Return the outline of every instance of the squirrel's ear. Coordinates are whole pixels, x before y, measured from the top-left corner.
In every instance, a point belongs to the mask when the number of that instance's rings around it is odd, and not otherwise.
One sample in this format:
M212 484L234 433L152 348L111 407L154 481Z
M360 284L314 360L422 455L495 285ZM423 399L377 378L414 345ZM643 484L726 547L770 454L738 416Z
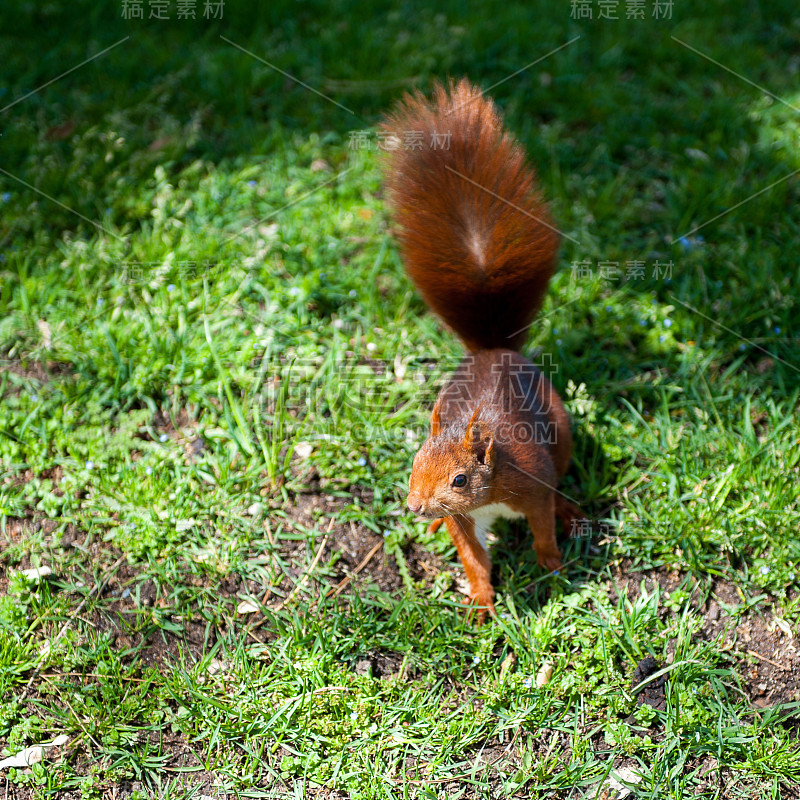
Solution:
M440 400L437 399L431 414L431 436L433 437L438 436L441 430L440 409Z
M494 441L492 432L487 427L484 422L477 419L481 410L480 405L473 414L468 424L465 438L463 443L465 448L474 452L479 462L489 466L493 466L494 456L494 451L493 447Z

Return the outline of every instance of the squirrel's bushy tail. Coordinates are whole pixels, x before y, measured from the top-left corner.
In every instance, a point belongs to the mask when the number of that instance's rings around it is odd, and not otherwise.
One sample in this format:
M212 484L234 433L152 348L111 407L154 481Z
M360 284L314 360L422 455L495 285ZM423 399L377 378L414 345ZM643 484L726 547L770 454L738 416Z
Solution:
M493 102L465 79L448 87L437 84L432 102L419 93L407 94L383 124L387 154L386 172L390 203L394 210L406 270L429 306L457 333L469 350L497 348L520 349L526 338L528 326L541 305L546 287L555 267L558 239L522 147L503 129L502 120Z

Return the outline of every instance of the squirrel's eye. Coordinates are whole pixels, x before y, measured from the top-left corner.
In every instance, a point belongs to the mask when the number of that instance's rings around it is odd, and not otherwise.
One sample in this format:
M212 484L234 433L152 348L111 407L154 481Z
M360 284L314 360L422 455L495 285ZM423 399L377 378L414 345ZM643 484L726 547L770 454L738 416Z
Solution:
M463 474L459 474L453 479L452 484L455 487L462 487L466 485L467 481L467 477Z

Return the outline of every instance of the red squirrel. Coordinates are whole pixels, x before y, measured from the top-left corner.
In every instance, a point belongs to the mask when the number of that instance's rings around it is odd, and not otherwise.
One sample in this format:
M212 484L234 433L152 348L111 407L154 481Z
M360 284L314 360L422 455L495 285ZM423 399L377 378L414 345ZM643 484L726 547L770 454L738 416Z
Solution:
M439 394L432 412L430 435L414 458L407 501L410 511L433 521L432 531L444 520L469 580L471 601L479 607L479 620L496 613L485 534L498 517L528 519L539 564L552 571L562 568L555 532L556 515L567 525L579 511L556 492L558 481L568 468L572 447L569 417L549 380L519 353L556 265L558 238L522 147L505 129L495 104L465 79L446 88L437 84L431 102L420 93L406 94L381 126L386 136L385 175L405 269L428 305L459 336L469 353Z

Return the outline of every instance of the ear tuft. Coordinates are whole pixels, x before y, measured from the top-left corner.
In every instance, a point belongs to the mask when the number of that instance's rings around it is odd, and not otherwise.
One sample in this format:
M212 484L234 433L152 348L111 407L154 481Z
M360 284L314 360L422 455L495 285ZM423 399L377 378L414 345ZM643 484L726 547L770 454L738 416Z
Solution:
M431 413L431 436L433 437L438 436L441 430L440 408L441 404L438 398Z
M493 434L486 424L478 419L481 409L480 405L474 412L468 424L466 433L463 444L466 449L472 451L480 463L491 465L493 458Z

